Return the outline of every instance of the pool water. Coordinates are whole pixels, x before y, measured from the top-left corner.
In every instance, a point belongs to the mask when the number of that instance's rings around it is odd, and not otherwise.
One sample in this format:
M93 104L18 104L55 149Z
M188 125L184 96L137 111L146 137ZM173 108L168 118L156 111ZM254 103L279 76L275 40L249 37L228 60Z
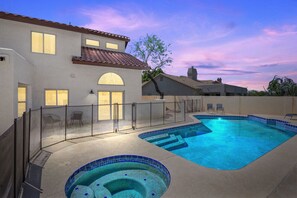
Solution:
M225 119L221 116L216 118L209 118L207 119L199 118L205 126L209 128L212 132L190 137L185 137L184 139L189 146L174 150L172 152L186 159L205 167L223 170L234 170L242 168L286 141L295 135L297 133L281 130L271 126L247 119ZM182 130L187 130L186 128Z

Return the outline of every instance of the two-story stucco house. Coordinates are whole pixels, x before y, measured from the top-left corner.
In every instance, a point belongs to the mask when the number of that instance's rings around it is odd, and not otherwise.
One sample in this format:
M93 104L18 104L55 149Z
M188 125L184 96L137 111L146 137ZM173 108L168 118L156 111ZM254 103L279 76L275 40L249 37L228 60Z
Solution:
M129 54L125 53L125 49L129 41L128 37L100 31L39 19L4 12L0 12L0 93L1 97L0 104L0 134L9 126L12 124L13 119L29 108L34 108L42 106L83 105L94 104L127 103L137 102L141 100L142 91L141 76L141 71L147 69L147 65Z

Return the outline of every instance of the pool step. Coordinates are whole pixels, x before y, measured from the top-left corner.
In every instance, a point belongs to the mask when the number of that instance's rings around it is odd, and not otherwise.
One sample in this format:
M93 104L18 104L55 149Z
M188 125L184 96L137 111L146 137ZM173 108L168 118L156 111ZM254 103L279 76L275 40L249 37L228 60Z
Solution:
M185 147L189 146L188 145L184 139L179 135L176 136L176 137L178 141L168 144L167 144L161 147L169 151Z
M144 139L149 142L159 141L160 140L164 139L169 138L169 134L167 133L163 134L161 134L153 136L152 136L145 138Z
M170 136L168 138L157 141L151 142L154 144L161 147L162 146L175 142L179 141L178 140L177 138L174 134L170 134Z

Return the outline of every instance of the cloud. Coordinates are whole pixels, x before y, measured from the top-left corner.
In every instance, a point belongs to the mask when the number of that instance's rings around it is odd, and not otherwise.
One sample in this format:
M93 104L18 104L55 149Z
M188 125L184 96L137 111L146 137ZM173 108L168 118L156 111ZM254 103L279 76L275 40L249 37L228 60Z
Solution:
M202 69L215 69L220 68L223 66L213 65L200 65L196 66L197 68Z
M105 31L112 31L129 32L143 29L156 28L161 26L160 20L159 20L151 13L144 12L140 9L136 9L132 12L128 12L127 10L123 9L117 9L110 7L102 6L97 7L85 9L81 9L79 13L89 18L89 23L86 24L85 27L93 29L97 29Z
M267 64L258 66L258 67L263 68L271 68L279 66L280 65L276 63L274 64Z
M277 63L288 62L296 62L297 58L295 54L297 47L294 43L297 43L297 35L289 35L281 37L275 37L271 38L265 34L260 34L244 38L233 39L223 43L211 46L201 47L196 45L181 47L174 52L177 65L183 65L189 62L218 62L223 63L232 69L238 67L247 67L253 65L254 68L260 65L268 65Z
M254 74L258 74L259 72L252 71L238 70L218 70L220 71L212 72L203 72L198 74L200 75L217 76L236 76L245 75Z
M282 36L293 35L297 35L297 25L283 25L282 27L278 28L264 28L263 30L264 34L265 34L269 36Z
M230 22L222 24L210 24L207 20L203 22L205 23L198 23L195 28L192 27L192 32L188 33L186 37L184 38L177 38L175 42L176 44L181 45L189 46L189 45L205 43L217 40L228 37L229 36L235 31L237 26L235 22ZM185 24L180 24L183 30L191 29L191 28L186 27L193 25L187 21Z
M250 71L241 70L229 69L220 70L223 72L229 72L225 74L228 75L240 75L251 74L255 74L260 72Z

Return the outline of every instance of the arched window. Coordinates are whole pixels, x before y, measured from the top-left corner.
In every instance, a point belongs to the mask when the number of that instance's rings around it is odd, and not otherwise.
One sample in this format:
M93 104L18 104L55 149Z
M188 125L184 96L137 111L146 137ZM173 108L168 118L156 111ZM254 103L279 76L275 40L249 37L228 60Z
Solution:
M121 77L117 74L109 72L110 73L106 73L101 76L98 81L98 84L103 85L124 85L124 83Z

